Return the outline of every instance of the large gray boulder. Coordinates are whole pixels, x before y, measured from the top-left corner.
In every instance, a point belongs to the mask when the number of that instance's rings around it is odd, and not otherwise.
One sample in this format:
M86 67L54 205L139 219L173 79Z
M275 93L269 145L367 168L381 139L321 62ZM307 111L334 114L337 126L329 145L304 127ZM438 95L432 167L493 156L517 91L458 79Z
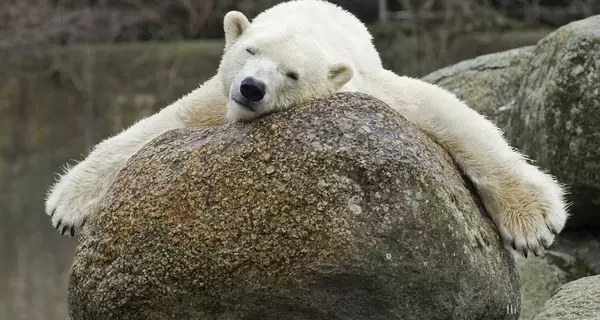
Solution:
M545 303L542 309L532 320L593 320L600 319L600 275L582 278L568 283L559 288L550 300Z
M473 107L491 117L506 133L507 138L540 166L549 171L569 187L573 204L570 209L572 216L566 225L568 229L600 226L600 15L566 25L545 37L536 46L523 48L479 58L437 71L423 78L453 91Z
M80 238L69 282L68 305L72 319L358 319L518 319L520 306L519 282L513 256L504 249L495 228L448 154L439 146L380 101L361 94L339 94L293 110L264 117L253 122L206 129L198 128L172 131L157 138L131 159L106 197L100 213L88 221Z

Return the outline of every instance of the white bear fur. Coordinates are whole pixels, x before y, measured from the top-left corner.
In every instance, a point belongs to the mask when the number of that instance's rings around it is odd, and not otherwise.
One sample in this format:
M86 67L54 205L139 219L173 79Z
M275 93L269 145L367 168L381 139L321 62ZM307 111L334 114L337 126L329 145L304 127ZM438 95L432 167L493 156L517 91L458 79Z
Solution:
M568 217L563 188L552 176L539 170L508 144L497 127L446 90L416 79L400 76L384 69L367 28L354 16L335 5L322 0L296 0L277 5L258 15L251 24L240 12L229 12L224 19L226 42L223 58L216 75L201 86L156 114L140 121L117 135L99 143L87 158L66 172L50 189L46 201L46 214L51 215L52 223L62 234L73 234L97 208L98 204L130 157L152 139L171 129L195 126L214 126L230 121L245 121L337 92L360 92L369 94L385 102L443 146L476 187L504 242L525 256L529 254L539 255L553 242L555 234L561 231ZM248 76L259 78L267 85L266 96L249 111L234 101L241 81ZM297 81L285 75L289 72L298 73Z

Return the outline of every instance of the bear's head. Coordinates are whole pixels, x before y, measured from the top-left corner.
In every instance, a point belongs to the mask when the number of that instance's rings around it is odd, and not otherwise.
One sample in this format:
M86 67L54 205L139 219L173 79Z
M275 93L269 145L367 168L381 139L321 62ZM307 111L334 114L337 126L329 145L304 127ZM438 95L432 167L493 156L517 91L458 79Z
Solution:
M234 122L250 120L272 112L284 109L337 92L353 78L353 71L350 65L336 60L333 54L309 35L275 23L251 24L241 12L231 11L224 17L225 51L219 67L219 73L228 97L227 110L227 120Z

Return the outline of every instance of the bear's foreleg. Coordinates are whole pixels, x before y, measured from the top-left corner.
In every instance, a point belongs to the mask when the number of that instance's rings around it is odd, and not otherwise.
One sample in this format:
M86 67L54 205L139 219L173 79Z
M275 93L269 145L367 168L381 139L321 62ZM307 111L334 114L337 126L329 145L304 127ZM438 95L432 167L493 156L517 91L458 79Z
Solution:
M83 225L88 217L96 213L98 204L114 181L122 168L126 165L127 161L147 143L158 136L170 130L197 125L214 125L223 123L225 114L225 99L218 79L213 78L200 87L154 115L139 121L117 135L100 142L85 159L67 170L50 188L46 198L45 211L51 218L51 223L61 234L73 236L77 230Z
M563 229L568 216L563 187L553 177L527 162L523 155L511 147L494 124L459 100L455 95L437 86L415 79L399 76L387 70L371 76L370 82L373 86L367 92L384 101L417 126L447 150L461 169L475 185L486 209L497 226L504 243L526 256L530 253L538 255L553 242L555 235Z

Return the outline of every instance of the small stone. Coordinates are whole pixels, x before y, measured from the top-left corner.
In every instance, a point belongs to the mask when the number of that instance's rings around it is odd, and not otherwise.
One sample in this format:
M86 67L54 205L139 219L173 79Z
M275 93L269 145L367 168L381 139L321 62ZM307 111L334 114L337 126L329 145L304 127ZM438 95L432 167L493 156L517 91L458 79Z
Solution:
M275 170L274 166L269 166L268 168L267 166L266 173L268 174L272 174Z
M350 212L351 210L354 214L358 215L362 213L362 208L358 205L354 204L350 204L349 206Z

